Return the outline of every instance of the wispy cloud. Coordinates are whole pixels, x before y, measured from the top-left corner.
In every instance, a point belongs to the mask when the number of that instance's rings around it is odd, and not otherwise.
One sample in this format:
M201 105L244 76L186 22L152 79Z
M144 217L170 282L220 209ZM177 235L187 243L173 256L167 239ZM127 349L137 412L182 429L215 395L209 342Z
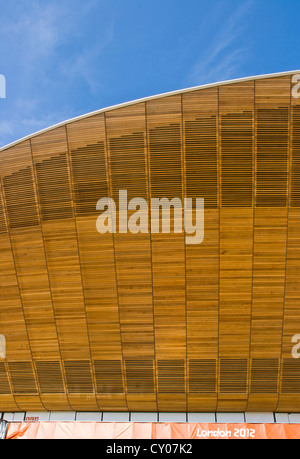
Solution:
M8 19L0 27L0 34L2 42L0 46L0 55L5 62L9 62L11 74L7 75L8 89L7 100L2 105L6 110L1 112L0 125L0 146L36 131L70 118L76 115L75 101L72 97L72 89L78 86L78 81L84 81L91 93L99 87L99 76L98 67L93 64L101 59L101 55L114 37L114 30L112 21L101 26L101 34L94 41L89 32L88 25L90 18L94 16L94 8L99 8L101 0L86 0L83 4L82 0L50 0L46 2L39 0L22 0L22 2L16 2L13 11L14 16ZM62 97L66 92L70 92L70 97Z
M7 3L2 0L5 11L1 11L5 19L0 25L0 73L5 75L7 83L7 98L0 101L0 146L39 130L101 107L115 104L120 100L128 100L169 90L182 84L186 87L239 76L251 48L247 40L248 17L259 0L217 0L213 3L190 0L194 7L188 10L183 2L153 0L152 2L113 0L11 0ZM161 6L159 19L155 13L156 6ZM173 5L172 18L169 5Z
M229 79L234 77L249 53L247 46L242 46L239 39L247 27L247 19L253 8L253 0L242 1L233 13L228 16L228 11L223 8L224 2L219 3L219 7L218 11L214 10L203 22L201 29L212 38L210 43L206 38L205 43L209 43L205 50L201 49L201 53L197 60L188 77L189 83L194 85ZM219 30L214 30L214 25L216 18L218 18L218 23L225 23ZM206 27L209 23L210 27Z
M0 121L0 136L5 136L10 135L13 133L14 127L13 123L9 121Z
M62 17L62 13L61 9L57 8L56 2L42 4L36 0L24 0L19 7L19 12L17 20L7 21L1 28L1 35L5 36L7 44L13 52L16 52L22 61L23 67L26 63L26 68L30 68L37 61L44 58L48 59L54 52L56 48L62 39L64 29L60 28Z
M114 37L114 24L112 20L106 27L101 36L97 38L97 40L93 42L93 46L86 45L75 54L66 59L62 66L61 64L60 70L67 78L82 78L87 84L91 93L95 93L101 86L101 75L99 75L99 66L96 65L101 59L102 54L113 41Z

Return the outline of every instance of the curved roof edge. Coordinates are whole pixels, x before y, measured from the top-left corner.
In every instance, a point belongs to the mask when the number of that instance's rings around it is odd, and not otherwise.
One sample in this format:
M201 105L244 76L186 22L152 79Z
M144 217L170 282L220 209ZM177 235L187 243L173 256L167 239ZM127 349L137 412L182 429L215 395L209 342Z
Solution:
M119 104L101 109L73 118L64 121L49 127L41 130L17 140L0 148L0 152L26 141L39 135L74 122L90 117L109 111L148 101L165 97L208 88L247 81L291 75L299 73L300 75L300 70L292 70L294 71L289 71L269 74L246 77L207 84L173 91L152 96L149 96L131 101Z

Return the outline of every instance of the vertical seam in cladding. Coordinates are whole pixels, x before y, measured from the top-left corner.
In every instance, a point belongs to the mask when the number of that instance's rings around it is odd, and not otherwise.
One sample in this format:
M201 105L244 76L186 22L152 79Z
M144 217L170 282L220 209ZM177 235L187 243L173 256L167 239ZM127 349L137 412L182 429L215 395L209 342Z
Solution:
M32 151L32 141L30 138L30 149L32 162L33 172L33 176L35 185L35 189L37 202L37 210L40 221L41 234L43 243L43 248L47 273L48 283L52 307L54 321L56 333L59 353L61 362L61 370L64 384L65 394L70 407L71 409L71 406L68 398L68 394L65 375L64 370L63 361L62 357L58 331L57 326L55 311L53 300L52 290L50 278L49 274L49 270L45 246L43 228L43 224L41 216L41 211L39 198L38 191L38 185L36 180L35 167Z
M288 258L289 238L289 220L290 210L291 188L291 179L292 157L292 76L290 79L290 102L289 125L289 145L288 169L287 198L287 228L286 243L285 272L284 295L283 309L282 318L282 325L281 348L281 352L279 364L278 379L279 377L278 386L278 400L275 412L277 410L280 402L281 384L281 378L283 355L283 342L285 319L286 293L287 273Z
M185 376L185 380L186 402L186 409L188 412L188 391L189 387L188 384L189 380L188 365L188 351L187 328L187 323L188 325L187 316L188 316L187 311L187 274L186 251L186 238L184 220L184 214L182 216L183 227L184 247L185 263L184 267L185 271L185 324L186 346L186 353ZM182 188L183 210L184 213L184 206L185 201L184 201L186 193L186 172L185 165L186 167L185 158L185 142L184 133L183 110L183 95L181 93L181 146L182 168Z
M114 256L114 265L116 285L117 296L118 312L119 323L120 335L120 340L122 356L123 381L124 387L124 391L125 401L128 412L129 412L127 397L127 385L125 365L124 354L122 334L122 328L120 316L119 290L118 284L118 280L116 262L115 240L114 233L112 233L113 250ZM107 175L108 189L110 197L112 198L112 183L110 175L110 152L108 144L107 133L107 128L106 113L104 113L105 135L106 154L105 156L107 171Z
M3 209L4 217L6 220L7 226L7 230L10 243L13 262L15 270L15 275L18 288L20 301L23 313L23 318L24 314L20 292L19 284L15 265L14 258L11 241L10 233L10 229L8 217L6 210L6 206L5 199L3 191L3 185L1 177L0 179L0 191L3 205ZM15 396L9 369L7 359L5 362L6 377L7 376L13 399L16 406L21 410L15 399ZM28 337L27 328L25 323L25 327L27 336ZM30 349L29 339L28 338L29 349ZM25 318L24 317L24 322L25 322Z
M70 161L70 153L68 137L67 129L67 125L65 125L65 133L67 149L67 162L69 174L70 182L70 194L72 202L73 217L76 236L76 244L77 248L78 260L80 271L80 275L82 291L82 295L84 310L88 343L89 348L90 362L90 373L92 377L94 394L95 400L98 407L101 411L100 405L99 407L96 392L96 387L95 376L93 368L92 350L90 340L88 320L87 318L86 307L85 292L82 273L82 266L79 247L78 236L77 224L76 217L76 209L74 195L74 189L73 178Z
M220 136L220 89L218 86L218 103L217 126L217 157L219 174L218 181L218 185L219 193L218 191L219 209L219 257L218 288L218 343L217 376L216 374L217 379L216 384L217 382L217 405L216 409L218 409L219 401L219 395L220 373L220 279L221 257L221 201L222 191L221 184L222 186L221 165L222 167L221 159Z
M9 238L11 249L12 256L16 279L18 288L21 306L24 322L30 355L31 357L31 363L36 387L38 390L37 377L34 371L33 362L33 356L29 336L23 303L19 281L16 265L12 242L11 237L11 230L9 225L8 230ZM3 185L1 179L1 188L2 198L4 205L5 212L7 213L6 203L5 196L3 193ZM9 365L7 365L8 374L11 381L11 385L12 389L14 389L13 383L10 370ZM12 390L13 397L16 405L22 412L22 409L16 402L14 395L14 391ZM42 402L40 396L39 391L38 394L33 394L38 396L40 400L41 404L45 409L47 411ZM7 220L9 223L8 215Z
M4 198L3 191L3 187L2 182L0 182L1 190L0 194L1 202L0 200L0 205L2 205L2 210L4 223L6 230L3 234L6 234L6 232L8 233L10 229L9 226L9 222L7 214L6 216Z
M253 295L254 273L255 237L255 221L256 211L255 213L256 207L256 85L254 80L254 99L253 122L253 151L252 155L253 169L253 194L252 198L253 212L253 231L252 262L252 273L251 296L251 308L250 325L249 348L249 361L248 366L249 370L248 383L248 391L247 406L245 410L247 412L249 404L249 399L251 392L251 375L252 371L251 360L251 352L252 330L253 303Z
M146 164L147 168L148 194L148 204L149 202L148 208L150 235L150 244L151 266L152 300L153 322L153 334L154 344L153 342L154 350L154 376L153 374L154 381L156 406L158 410L158 385L156 372L157 370L156 350L155 327L155 316L154 299L153 276L153 257L152 248L151 213L151 180L150 161L149 144L148 127L147 104L145 101L145 116L146 148Z
M15 395L14 395L12 382L10 376L7 360L5 358L5 361L3 362L5 373L10 390L11 391L10 394L4 394L2 395L7 396L11 395L13 398L14 402L19 409L21 408L17 405L17 404L15 400Z

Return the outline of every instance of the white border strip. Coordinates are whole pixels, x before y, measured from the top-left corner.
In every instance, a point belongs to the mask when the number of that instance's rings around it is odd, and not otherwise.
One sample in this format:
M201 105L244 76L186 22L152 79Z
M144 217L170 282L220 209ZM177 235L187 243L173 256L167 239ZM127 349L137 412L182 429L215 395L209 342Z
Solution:
M178 90L134 100L124 103L112 106L95 111L64 121L52 126L36 132L32 134L11 143L0 148L0 152L19 144L25 141L47 132L66 125L77 121L103 113L132 105L149 101L161 98L193 91L210 88L218 86L243 82L254 80L272 78L291 75L299 73L300 75L300 70L293 70L295 71L282 72L271 74L261 75L230 80L207 84L184 89Z

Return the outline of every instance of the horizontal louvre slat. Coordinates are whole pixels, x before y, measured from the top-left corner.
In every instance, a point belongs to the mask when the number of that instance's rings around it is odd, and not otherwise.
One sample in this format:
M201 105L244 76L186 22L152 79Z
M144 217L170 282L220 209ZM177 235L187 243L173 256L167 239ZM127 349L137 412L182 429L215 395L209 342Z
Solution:
M36 368L38 381L41 393L44 394L55 394L64 393L64 386L63 382L61 369L59 361L35 361Z
M9 371L13 388L13 392L16 394L37 394L38 392L35 380L31 361L25 362L8 362Z
M252 195L253 181L252 177L253 171L253 143L252 112L246 112L242 113L231 113L221 117L221 140L222 162L221 166L222 174L222 207L252 207Z
M300 207L300 106L294 106L292 114L292 132L291 136L292 140L292 160L291 183L291 207Z
M98 144L90 145L83 148L80 148L71 152L71 162L74 185L74 195L76 207L76 212L78 216L85 216L97 213L96 207L98 200L108 197L108 187L106 177L106 170L104 148L104 142L99 142Z
M49 159L35 165L37 178L39 199L40 203L42 219L45 221L68 218L73 218L73 212L71 202L71 194L66 153L60 155Z
M189 360L189 394L212 393L216 393L216 385L217 381L216 379L217 375L216 370L217 372L216 360Z
M0 362L0 395L7 395L11 394L11 391L10 387L7 373L6 369L5 364L4 362Z
M170 361L166 360L158 360L158 393L162 394L166 393L183 394L185 393L185 364L183 360L174 360Z
M0 187L0 234L6 233L7 231L6 221L5 216L5 212L4 205L2 197L2 192Z
M164 198L173 199L175 196L181 198L182 194L182 176L181 153L181 132L179 124L174 123L168 126L150 129L149 134L150 167L151 173L151 194L152 198Z
M186 190L188 198L204 198L206 208L216 208L218 205L218 178L217 155L217 136L216 115L209 118L198 119L194 121L187 121L185 124L185 144L186 166Z
M33 175L31 166L19 171L3 178L3 187L5 196L8 219L9 219L9 225L11 229L36 226L39 224L36 199L34 189Z
M283 359L282 375L281 392L283 394L300 394L300 359Z
M100 394L115 394L124 392L123 383L122 372L121 361L117 360L112 360L104 361L96 360L94 361L95 379L96 377L97 393Z
M82 393L85 394L89 394L94 392L92 378L91 370L91 366L89 361L65 361L64 364L66 377L67 389L70 394L78 394Z
M144 133L135 133L131 135L125 135L119 138L112 138L109 140L110 148L110 161L112 185L112 190L113 198L118 206L119 204L119 190L128 190L128 201L135 198L140 198L147 199L147 184L145 179L146 175L146 168L144 148Z
M220 393L247 393L247 359L220 359Z
M143 393L148 394L154 393L154 368L152 360L126 360L126 372L127 386L127 390L129 394L139 393Z
M251 393L256 394L261 393L265 393L276 394L278 390L278 366L279 364L278 359L252 359L251 378Z
M276 109L257 109L257 197L256 201L257 207L286 207L287 203L287 186L288 164L289 134L289 109L284 107Z

